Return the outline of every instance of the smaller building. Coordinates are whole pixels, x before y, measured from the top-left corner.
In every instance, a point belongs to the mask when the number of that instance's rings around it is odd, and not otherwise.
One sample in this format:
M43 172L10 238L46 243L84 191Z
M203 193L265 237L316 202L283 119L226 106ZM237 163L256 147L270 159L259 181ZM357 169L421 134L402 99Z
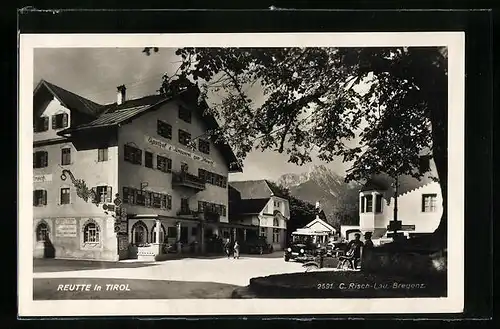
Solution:
M302 228L297 229L292 235L309 235L313 237L313 243L326 243L329 239L333 239L337 233L336 229L325 221L320 218L319 214L317 214L315 219Z
M250 181L237 181L229 182L229 221L231 225L242 225L245 229L246 234L244 238L247 239L250 234L265 237L268 243L272 245L274 250L283 250L285 246L286 233L287 223L290 217L290 209L288 199L272 184L266 180L254 180Z

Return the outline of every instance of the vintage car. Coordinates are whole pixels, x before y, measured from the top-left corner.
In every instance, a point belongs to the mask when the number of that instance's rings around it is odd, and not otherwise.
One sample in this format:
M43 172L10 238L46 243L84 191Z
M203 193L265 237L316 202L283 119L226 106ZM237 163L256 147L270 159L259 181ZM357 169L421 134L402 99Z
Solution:
M284 256L284 260L287 262L291 260L299 261L303 262L313 260L321 253L326 252L326 249L324 245L320 243L316 243L314 240L315 234L310 233L306 233L294 232L292 235L292 241L289 246L285 249Z
M255 254L259 254L272 253L273 251L273 246L267 242L265 238L263 237L256 237L258 238L251 239L247 241L242 242L240 246L240 253Z

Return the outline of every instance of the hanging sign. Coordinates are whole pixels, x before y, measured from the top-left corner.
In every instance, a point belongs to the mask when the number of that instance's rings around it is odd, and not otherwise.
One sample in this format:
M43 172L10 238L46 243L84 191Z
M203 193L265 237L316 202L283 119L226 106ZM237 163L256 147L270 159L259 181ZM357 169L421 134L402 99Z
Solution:
M147 143L154 146L164 150L174 152L181 155L185 156L197 161L213 166L215 166L214 161L210 159L194 153L188 150L182 149L176 146L170 144L149 136L145 137Z

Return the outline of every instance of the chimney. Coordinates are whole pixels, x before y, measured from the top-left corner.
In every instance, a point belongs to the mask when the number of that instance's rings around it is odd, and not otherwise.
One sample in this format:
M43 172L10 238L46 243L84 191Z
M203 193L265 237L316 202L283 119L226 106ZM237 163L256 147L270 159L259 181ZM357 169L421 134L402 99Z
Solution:
M126 89L125 85L122 85L117 87L117 104L119 105L123 104L126 100Z
M321 202L317 201L315 207L318 211L320 208L320 203Z

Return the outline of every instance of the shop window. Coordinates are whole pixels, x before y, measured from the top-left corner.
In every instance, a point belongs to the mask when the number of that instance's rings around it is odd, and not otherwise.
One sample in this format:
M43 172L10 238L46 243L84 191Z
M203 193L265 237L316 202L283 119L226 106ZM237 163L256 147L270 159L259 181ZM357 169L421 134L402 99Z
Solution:
M139 221L139 222L135 223L132 228L132 243L136 245L143 244L147 243L147 236L148 236L147 232L147 228L145 224L143 222Z
M49 241L49 229L47 223L43 222L42 222L38 224L36 230L36 241L38 242L42 242Z
M91 223L87 223L84 227L84 243L96 243L100 242L100 230L98 224L94 222L89 222Z

